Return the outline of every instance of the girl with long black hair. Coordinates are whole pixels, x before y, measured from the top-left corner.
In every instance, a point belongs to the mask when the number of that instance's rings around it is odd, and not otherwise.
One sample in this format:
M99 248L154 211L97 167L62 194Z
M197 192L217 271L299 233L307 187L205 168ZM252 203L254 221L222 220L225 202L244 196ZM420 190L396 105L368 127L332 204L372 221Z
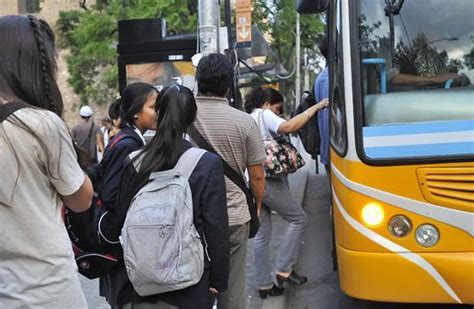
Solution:
M79 280L71 246L61 216L61 209L64 202L74 212L82 212L90 207L93 192L91 182L80 168L70 135L62 118L63 106L61 95L56 82L57 69L55 59L54 34L47 23L32 16L8 16L0 18L0 168L0 305L4 308L87 308Z
M121 251L118 238L120 234L121 225L117 210L117 204L120 181L125 164L126 158L133 152L143 147L145 143L144 133L148 130L152 130L156 129L156 121L157 115L155 111L156 100L158 93L157 89L149 84L140 82L131 84L122 90L121 97L116 103L115 111L118 110L120 121L120 130L109 143L104 152L104 156L98 168L97 173L96 186L100 187L101 198L107 212L100 221L99 231L102 238L107 243L114 244L118 255ZM100 295L104 296L113 305L115 283L117 280L115 271L100 278Z
M223 166L220 158L213 154L206 152L198 162L189 179L193 202L193 212L194 224L203 242L203 248L206 248L204 273L200 281L196 285L180 290L143 298L137 295L127 278L125 269L119 270L122 275L116 285L115 298L115 305L125 308L134 308L149 307L163 308L165 303L181 308L212 308L216 294L226 290L229 270L229 243L228 220ZM150 173L172 169L185 151L191 148L191 144L184 139L187 129L195 120L197 108L193 94L189 89L183 86L173 85L162 90L157 98L156 111L158 115L157 126L157 133L153 138L135 158L141 161L139 165L131 163L125 168L120 185L120 193L118 206L122 213L121 216L124 221L126 212L134 195L147 181Z

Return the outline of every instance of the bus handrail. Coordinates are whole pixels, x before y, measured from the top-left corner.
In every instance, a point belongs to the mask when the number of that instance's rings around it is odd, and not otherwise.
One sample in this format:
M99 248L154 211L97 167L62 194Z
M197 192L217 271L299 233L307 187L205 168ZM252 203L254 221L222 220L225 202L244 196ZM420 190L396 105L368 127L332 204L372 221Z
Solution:
M362 64L373 65L380 65L381 67L381 76L380 83L381 93L384 94L386 93L386 87L387 81L386 74L386 60L383 58L366 58L362 59Z

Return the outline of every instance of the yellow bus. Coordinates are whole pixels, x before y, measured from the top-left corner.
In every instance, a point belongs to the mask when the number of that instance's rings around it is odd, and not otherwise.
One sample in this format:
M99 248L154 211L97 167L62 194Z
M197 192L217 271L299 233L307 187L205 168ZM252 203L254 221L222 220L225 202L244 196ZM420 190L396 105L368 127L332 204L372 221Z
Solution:
M474 35L474 0L468 0L312 0L328 10L330 98L331 106L331 154L332 212L340 286L345 293L356 298L389 302L474 304Z

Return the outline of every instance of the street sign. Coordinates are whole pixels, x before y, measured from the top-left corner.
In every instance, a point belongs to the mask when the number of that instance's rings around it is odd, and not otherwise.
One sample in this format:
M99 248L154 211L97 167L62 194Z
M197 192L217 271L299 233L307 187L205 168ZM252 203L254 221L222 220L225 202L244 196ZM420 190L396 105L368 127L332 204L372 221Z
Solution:
M236 10L237 12L242 11L251 11L253 7L252 0L236 0Z
M250 44L252 38L251 27L251 16L252 12L250 11L246 11L242 12L238 12L236 15L237 21L237 28L236 26L237 34L237 43L242 43L247 42Z
M237 47L250 47L252 38L252 0L236 0L236 20L237 42Z

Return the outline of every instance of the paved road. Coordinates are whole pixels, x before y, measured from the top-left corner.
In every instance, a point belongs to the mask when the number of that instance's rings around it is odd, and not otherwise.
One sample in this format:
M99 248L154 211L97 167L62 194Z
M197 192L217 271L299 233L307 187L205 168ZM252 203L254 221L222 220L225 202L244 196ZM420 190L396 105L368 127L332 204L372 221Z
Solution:
M473 308L472 306L422 305L393 304L363 301L351 298L343 294L339 288L337 274L332 271L332 265L328 248L331 240L329 217L329 198L327 180L324 174L316 175L313 161L304 170L293 176L292 186L297 199L301 200L308 215L309 220L308 225L304 233L304 242L296 268L296 272L303 273L309 277L309 282L303 286L287 288L283 296L270 297L263 301L258 297L255 285L255 280L253 244L250 240L247 262L247 289L249 301L249 309L357 309L372 309L385 308L389 309L408 308L420 309ZM82 280L88 302L91 309L98 309L109 308L102 298L98 297L98 288L97 281ZM281 231L285 229L286 223L275 214L272 219L274 223L273 234L273 239L271 243L272 250L276 250L281 235Z

